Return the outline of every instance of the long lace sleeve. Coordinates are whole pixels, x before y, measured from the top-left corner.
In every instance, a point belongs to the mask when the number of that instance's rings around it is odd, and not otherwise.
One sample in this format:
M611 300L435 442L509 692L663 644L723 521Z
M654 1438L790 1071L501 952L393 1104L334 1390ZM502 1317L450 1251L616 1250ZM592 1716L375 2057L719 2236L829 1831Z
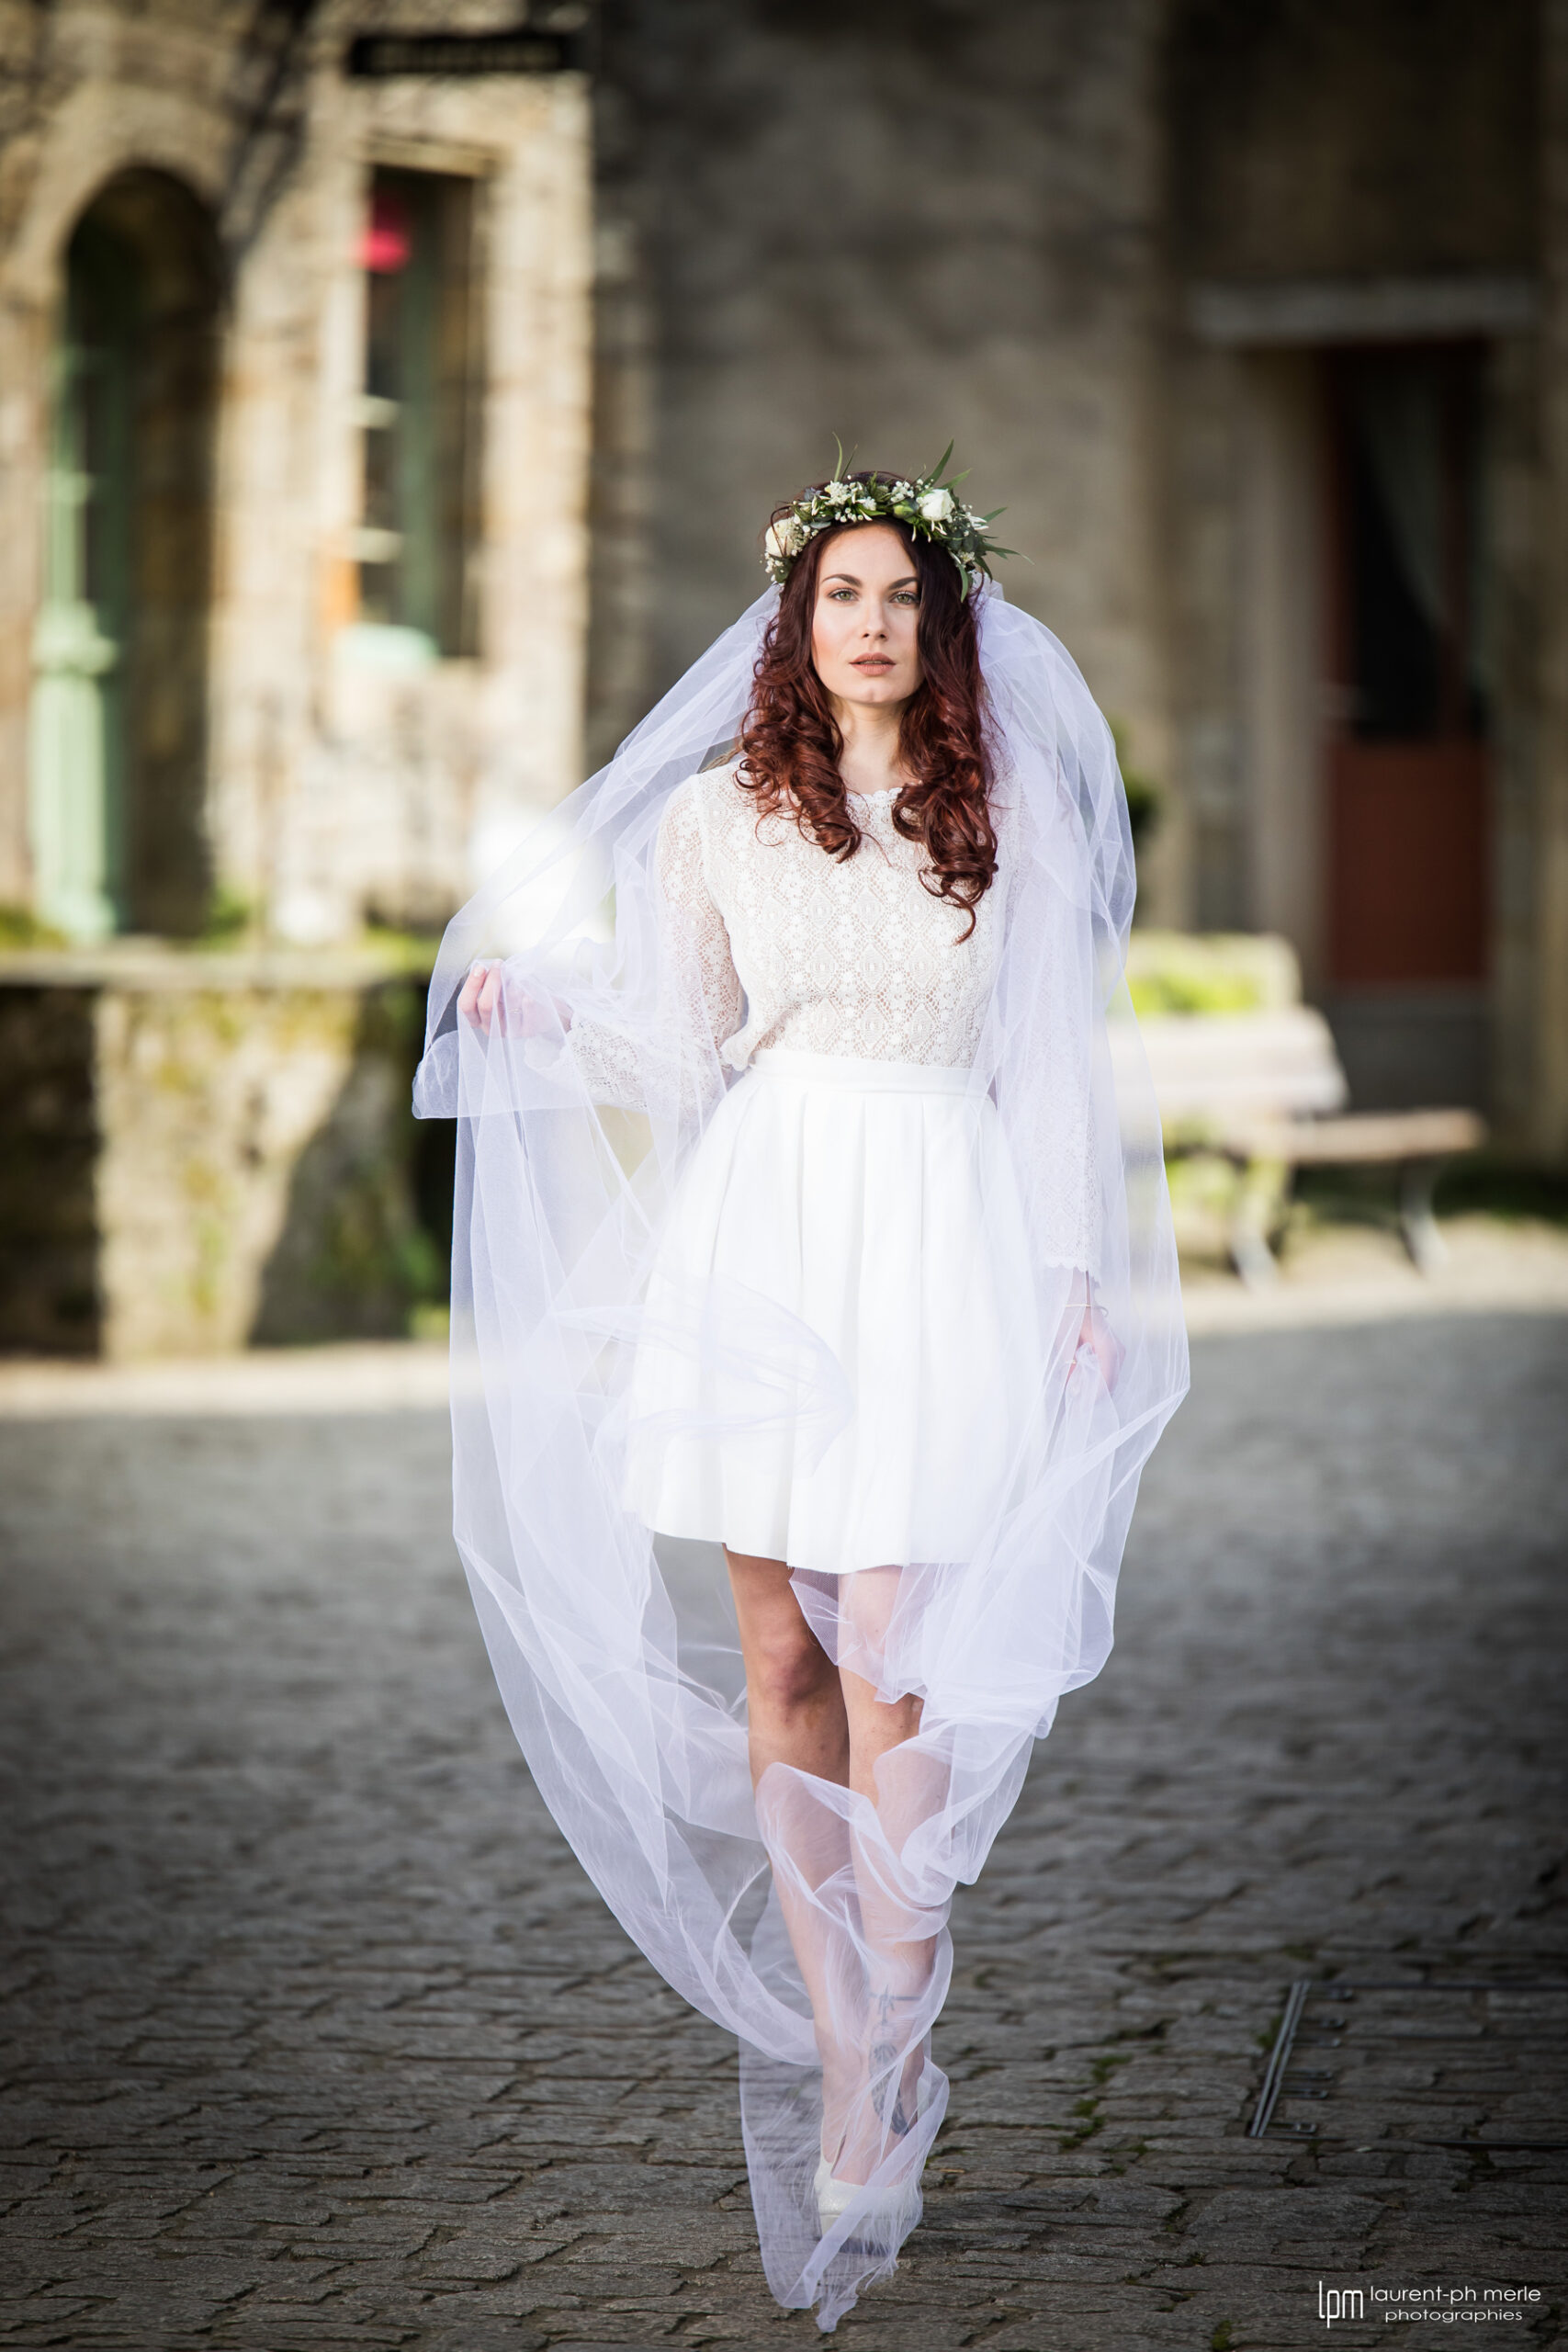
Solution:
M744 1016L744 997L723 916L710 895L705 870L695 778L676 788L660 823L653 861L660 893L660 1004L657 1036L652 1040L597 1016L575 1019L567 1042L570 1059L596 1102L636 1110L648 1107L653 1063L661 1097L671 1085L704 1095L721 1082L715 1057L718 1047L739 1029Z
M1047 1263L1081 1270L1093 1280L1100 1274L1101 1204L1090 1069L1092 1026L1092 952L1088 916L1059 891L1025 891L1025 859L1045 854L1045 845L1027 839L1015 813L1006 828L1009 871L1007 920L1018 922L1025 898L1044 911L1043 924L1023 963L1030 975L1029 1034L1032 1064L1027 1106L1014 1114L1019 1180L1036 1201L1036 1225Z
M675 793L660 830L656 861L670 927L669 963L686 1031L716 1052L739 1031L745 1016L744 990L735 966L727 923L710 891L705 872L696 778Z
M1050 1262L1080 1269L1093 1280L1100 1272L1100 1180L1089 1062L1090 1011L1080 1001L1078 958L1070 952L1068 910L1063 908L1047 941L1045 956L1046 1026L1046 1096L1050 1108L1039 1134L1040 1165L1037 1173L1043 1213L1043 1230Z

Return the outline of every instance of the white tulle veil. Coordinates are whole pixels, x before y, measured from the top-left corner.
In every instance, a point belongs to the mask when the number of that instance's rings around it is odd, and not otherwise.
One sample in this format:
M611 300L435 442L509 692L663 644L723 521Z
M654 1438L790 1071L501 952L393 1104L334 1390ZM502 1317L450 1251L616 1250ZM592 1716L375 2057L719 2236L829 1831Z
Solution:
M1188 1365L1155 1103L1137 1053L1109 1052L1108 1023L1132 1021L1122 974L1135 885L1126 806L1109 729L1060 642L987 585L977 613L998 786L1020 808L1021 855L972 1086L997 1106L1034 1243L1035 1328L1046 1334L1028 1452L972 1557L901 1564L867 1608L860 1578L795 1577L796 1591L824 1646L890 1696L914 1691L924 1702L919 1735L882 1760L876 1802L777 1764L752 1798L735 1623L718 1548L657 1540L622 1504L630 1366L671 1195L728 1083L652 862L662 810L679 783L731 755L777 591L762 595L450 923L434 976L416 1112L459 1120L452 1305L456 1533L503 1700L538 1789L617 1919L672 1986L740 2041L743 2123L754 2209L770 2287L830 2329L867 2280L888 2267L919 2206L886 2191L918 2179L947 2101L929 2044L951 1969L947 1920L954 1883L977 1876L1064 1692L1093 1678L1109 1652L1117 1573L1142 1466L1185 1389ZM922 2058L918 2119L887 2146L872 2190L824 2233L812 2192L820 2120L819 2043L799 1959L803 1935L844 2036L864 2035L875 1954L904 1953L891 2066ZM661 1338L723 1373L718 1432L786 1412L829 1442L846 1409L835 1363L812 1332L739 1285L695 1284L682 1300L661 1294ZM597 1103L571 1040L578 1031L609 1038L636 1075L636 1114ZM505 958L501 1015L485 1030L458 1015L456 998L473 962ZM1089 1287L1121 1351L1110 1386L1079 1338Z

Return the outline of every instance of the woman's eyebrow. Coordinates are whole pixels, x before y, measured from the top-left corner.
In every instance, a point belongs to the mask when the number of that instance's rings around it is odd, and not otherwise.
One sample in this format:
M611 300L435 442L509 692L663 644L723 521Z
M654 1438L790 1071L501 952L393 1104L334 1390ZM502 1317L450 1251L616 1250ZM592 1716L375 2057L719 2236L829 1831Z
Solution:
M822 576L826 580L836 580L859 588L863 583L859 576L841 571L835 571ZM918 584L918 575L911 573L903 576L889 583L890 590Z

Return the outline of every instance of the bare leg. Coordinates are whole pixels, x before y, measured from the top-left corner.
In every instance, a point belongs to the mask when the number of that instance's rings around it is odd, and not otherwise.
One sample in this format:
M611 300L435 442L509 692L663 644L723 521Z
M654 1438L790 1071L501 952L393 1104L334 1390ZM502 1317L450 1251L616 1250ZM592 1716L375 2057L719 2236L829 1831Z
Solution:
M790 1585L788 1566L781 1561L727 1551L747 1681L750 1757L753 1787L774 1761L843 1785L848 1780L850 1747L844 1697L838 1671L811 1632ZM775 1869L774 1881L788 1933L810 1998L823 2067L824 2150L830 2154L842 2140L849 2106L863 2079L863 2054L836 2040L830 2022L846 2006L833 1998L829 1977L829 1939L807 1893L792 1882L789 1870ZM843 1860L829 1831L819 1853L791 1852L788 1865L812 1890Z
M862 2103L857 2123L834 2168L841 2178L863 2180L916 2120L916 2090L924 2062L923 2036L908 2046L914 2020L930 1982L934 1946L931 1937L911 1935L908 1913L887 1881L886 1867L860 1838L851 1838L867 1959L869 2100ZM883 1830L897 1853L920 1813L918 1785L878 1785L877 1762L919 1733L922 1702L912 1694L884 1703L874 1684L846 1668L840 1675L850 1742L850 1785L878 1810ZM897 1596L899 1570L892 1567L859 1572L842 1584L840 1607L853 1614L862 1636L880 1651Z
M782 1761L843 1785L849 1777L849 1736L839 1674L808 1626L789 1581L786 1563L727 1551L747 1681L750 1755L753 1786L772 1761Z

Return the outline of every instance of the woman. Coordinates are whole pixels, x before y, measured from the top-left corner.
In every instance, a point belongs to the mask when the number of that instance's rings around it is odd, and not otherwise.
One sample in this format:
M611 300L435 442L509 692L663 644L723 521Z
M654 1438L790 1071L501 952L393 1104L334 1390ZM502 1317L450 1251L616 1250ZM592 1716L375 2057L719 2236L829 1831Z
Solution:
M457 1532L494 1662L536 1779L619 1917L674 1984L741 2039L743 2123L763 2257L774 2293L832 2325L919 2220L920 2171L946 2101L929 2042L951 1968L946 1919L954 1882L976 1873L1062 1691L1099 1669L1137 1471L1185 1386L1185 1359L1153 1113L1111 1096L1103 1009L1118 979L1133 883L1125 812L1108 731L1062 649L989 586L987 527L935 470L919 479L865 473L816 486L773 517L765 558L777 587L696 665L518 868L457 919L437 968L420 1107L462 1117L455 1302ZM607 885L615 890L614 938L593 935ZM730 1603L721 1613L709 1571L722 1558Z

